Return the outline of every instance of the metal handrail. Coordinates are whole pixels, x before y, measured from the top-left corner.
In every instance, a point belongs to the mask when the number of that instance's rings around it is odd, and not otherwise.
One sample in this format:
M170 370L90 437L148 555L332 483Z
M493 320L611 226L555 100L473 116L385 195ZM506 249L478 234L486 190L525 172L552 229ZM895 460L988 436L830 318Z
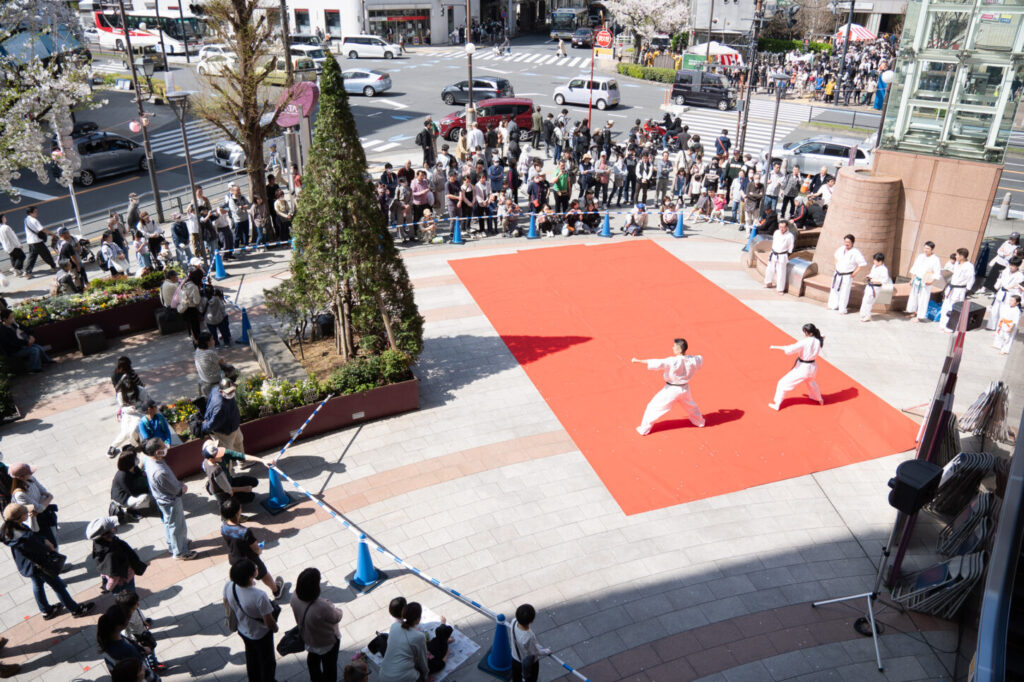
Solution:
M1014 595L1014 584L1022 549L1022 537L1024 533L1024 438L1018 438L1012 459L995 537L993 543L983 595L977 635L975 681L980 682L1000 682L1007 679L1006 661L1008 652L1007 640L1010 623L1010 616ZM1020 429L1024 429L1023 415Z

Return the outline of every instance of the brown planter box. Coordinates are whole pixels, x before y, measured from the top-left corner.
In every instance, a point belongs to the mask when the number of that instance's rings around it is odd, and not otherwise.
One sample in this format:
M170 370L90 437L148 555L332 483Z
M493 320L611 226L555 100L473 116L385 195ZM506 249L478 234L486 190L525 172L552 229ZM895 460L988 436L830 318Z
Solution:
M32 332L38 343L46 348L52 353L60 353L77 349L75 331L83 327L95 325L101 328L108 339L148 331L156 328L154 311L162 306L155 294L153 298L76 317L33 327Z
M373 389L363 393L339 396L330 399L302 434L302 438L335 431L351 424L393 415L418 409L418 380L414 379ZM282 447L315 409L315 405L307 405L285 412L243 423L241 427L247 452L257 453ZM200 472L202 459L201 450L201 439L195 439L181 445L169 448L166 460L177 477L183 478Z

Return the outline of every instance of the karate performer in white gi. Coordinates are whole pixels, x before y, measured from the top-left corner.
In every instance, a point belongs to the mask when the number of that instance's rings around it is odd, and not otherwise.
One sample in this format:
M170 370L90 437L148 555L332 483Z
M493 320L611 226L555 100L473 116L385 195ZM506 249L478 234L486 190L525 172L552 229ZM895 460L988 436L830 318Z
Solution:
M873 255L873 263L865 285L865 289L860 310L860 318L862 322L868 322L871 320L873 303L877 297L879 287L886 286L889 282L889 273L887 267L884 263L884 254L880 252Z
M945 333L953 333L946 327L954 303L965 301L967 291L973 286L975 278L975 267L968 261L969 253L968 249L962 247L957 249L955 253L956 261L953 265L949 282L946 288L940 316L940 322Z
M828 309L838 310L840 314L846 314L853 279L861 267L865 267L867 263L862 253L854 247L855 237L851 234L847 234L844 238L844 244L834 253L835 267L832 284L827 305Z
M1017 249L1020 245L1020 234L1014 231L1005 242L998 247L996 255L988 264L989 269L984 284L984 288L990 293L995 293L997 289L997 280L1004 270L1008 267L1009 261L1015 254Z
M1021 259L1014 257L1008 261L1008 269L1003 270L995 284L995 293L989 311L989 315L986 327L990 330L996 330L1000 317L1000 309L1008 304L1009 297L1013 295L1021 295L1024 284L1024 272L1020 272Z
M787 286L787 269L788 259L795 246L795 239L793 234L789 229L790 221L784 220L779 223L778 230L773 234L771 251L766 268L764 282L765 288L771 288L774 279L778 294L784 294Z
M1021 297L1017 295L1011 295L1007 303L1002 304L1000 318L996 326L996 331L992 346L999 349L1000 353L1005 355L1009 352L1021 317Z
M931 241L926 241L923 248L923 253L917 256L910 271L912 285L905 312L918 323L927 320L927 310L931 295L930 285L942 273L942 265L938 256L934 254L935 244Z
M771 349L784 351L788 355L797 354L797 359L792 369L778 381L773 401L768 407L778 411L786 393L793 390L803 382L807 383L810 397L821 405L825 404L816 380L817 369L816 360L821 350L824 340L820 332L815 325L808 323L801 328L804 334L803 339L787 346L770 346Z
M646 364L648 370L662 370L665 385L651 400L645 410L641 424L636 430L642 436L648 435L655 421L670 411L674 403L678 403L687 411L690 421L694 426L701 427L705 426L705 420L691 394L689 384L697 370L702 367L703 360L701 355L685 355L688 345L684 338L676 338L673 344L673 356L667 358L642 360L634 357L630 362Z

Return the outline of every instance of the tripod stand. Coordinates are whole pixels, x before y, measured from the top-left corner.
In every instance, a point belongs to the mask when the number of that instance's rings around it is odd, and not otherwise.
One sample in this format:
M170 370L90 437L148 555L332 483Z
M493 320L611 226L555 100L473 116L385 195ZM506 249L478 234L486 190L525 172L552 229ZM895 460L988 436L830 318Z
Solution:
M854 624L854 630L863 635L871 635L873 639L877 665L879 672L883 672L883 666L880 654L878 635L883 629L875 620L874 603L878 598L884 575L892 549L905 524L907 516L900 511L894 524L888 540L882 550L875 582L871 592L852 595L820 601L811 603L813 608L822 605L857 600L862 598L866 599L867 609L866 615L857 619ZM892 605L903 611L903 606L896 604Z

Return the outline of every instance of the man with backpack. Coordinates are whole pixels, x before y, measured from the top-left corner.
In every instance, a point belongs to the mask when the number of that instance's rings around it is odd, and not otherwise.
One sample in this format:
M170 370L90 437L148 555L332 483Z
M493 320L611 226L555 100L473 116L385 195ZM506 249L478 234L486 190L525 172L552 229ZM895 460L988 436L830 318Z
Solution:
M434 133L429 116L424 122L423 128L417 135L414 142L423 150L423 166L428 167L434 166L435 161L434 138Z

